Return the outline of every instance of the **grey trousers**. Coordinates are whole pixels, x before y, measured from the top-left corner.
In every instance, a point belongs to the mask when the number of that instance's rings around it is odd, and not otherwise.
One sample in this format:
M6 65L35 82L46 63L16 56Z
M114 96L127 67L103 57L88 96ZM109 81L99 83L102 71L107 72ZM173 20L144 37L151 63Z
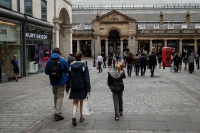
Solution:
M52 86L52 89L54 96L55 112L57 114L61 114L62 104L63 104L64 90L64 85L62 86Z
M123 92L119 92L121 93L113 93L113 99L114 105L115 115L118 116L119 116L119 112L123 112L123 101L122 96L123 98Z

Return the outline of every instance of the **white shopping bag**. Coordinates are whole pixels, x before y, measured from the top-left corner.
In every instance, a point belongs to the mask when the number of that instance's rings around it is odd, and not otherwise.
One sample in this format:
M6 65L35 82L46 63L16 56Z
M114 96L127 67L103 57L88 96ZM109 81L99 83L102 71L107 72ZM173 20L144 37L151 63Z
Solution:
M92 101L91 101L89 97L87 97L83 102L83 115L91 115L89 114L93 113Z

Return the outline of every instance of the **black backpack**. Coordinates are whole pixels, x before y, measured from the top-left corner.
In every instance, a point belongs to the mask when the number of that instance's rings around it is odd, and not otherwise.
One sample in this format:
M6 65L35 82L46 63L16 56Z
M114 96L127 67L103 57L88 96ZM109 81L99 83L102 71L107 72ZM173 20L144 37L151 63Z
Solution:
M60 60L60 56L59 58L53 59L51 59L50 63L49 76L50 80L54 82L59 82L62 76L62 70Z
M140 60L140 65L144 66L145 64L146 66L147 62L146 57L142 57Z

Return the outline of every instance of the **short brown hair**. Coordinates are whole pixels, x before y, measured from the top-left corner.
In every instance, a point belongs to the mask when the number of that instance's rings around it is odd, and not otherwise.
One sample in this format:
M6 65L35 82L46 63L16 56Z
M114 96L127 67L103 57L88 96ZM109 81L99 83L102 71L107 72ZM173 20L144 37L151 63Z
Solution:
M82 56L82 52L80 51L75 53L75 57L76 61L81 61Z
M60 53L60 49L57 47L53 49L53 53L61 54Z

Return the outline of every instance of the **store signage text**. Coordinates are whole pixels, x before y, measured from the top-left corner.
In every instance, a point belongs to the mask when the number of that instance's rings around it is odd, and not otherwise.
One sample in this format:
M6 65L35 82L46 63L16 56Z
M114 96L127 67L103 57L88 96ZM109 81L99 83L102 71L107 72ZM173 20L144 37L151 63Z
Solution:
M6 34L7 32L7 30L5 29L0 29L0 34Z
M43 40L47 39L47 35L38 34L30 33L26 33L26 37L29 38L41 39L45 39Z

